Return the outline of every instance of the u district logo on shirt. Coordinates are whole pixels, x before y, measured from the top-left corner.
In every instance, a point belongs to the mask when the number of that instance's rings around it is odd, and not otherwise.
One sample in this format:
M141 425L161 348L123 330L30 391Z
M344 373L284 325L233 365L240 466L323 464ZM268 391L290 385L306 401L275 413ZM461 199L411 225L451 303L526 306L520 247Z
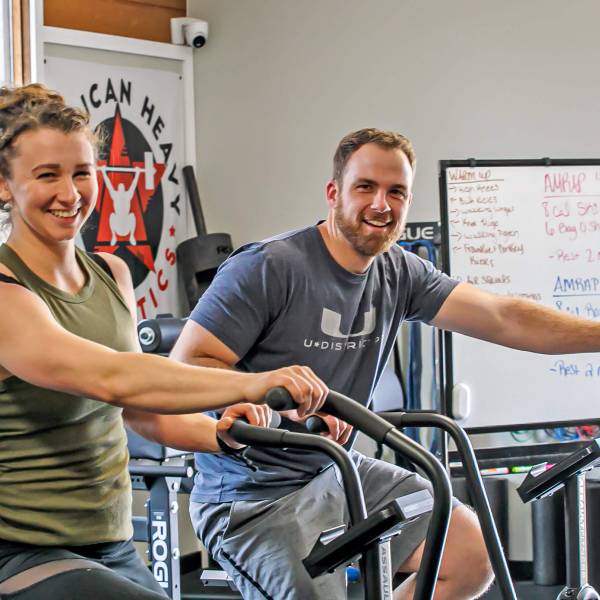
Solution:
M368 337L375 331L377 324L375 306L363 314L363 326L357 331L349 331L346 333L342 332L342 315L334 311L327 308L323 308L320 327L322 333L335 340L305 338L304 345L307 348L314 348L322 350L355 350L367 347L370 343L378 343L381 339L378 335L374 338Z
M122 80L115 84L110 78L101 84L94 84L80 99L103 138L97 168L99 192L96 207L82 233L85 250L113 253L123 259L130 269L136 293L138 311L142 318L158 309L163 296L170 287L176 287L175 223L181 212L179 182L176 164L169 164L174 144L169 139L169 133L157 107L147 94L136 94L131 82ZM110 118L94 119L95 113L107 114L107 108L112 109Z

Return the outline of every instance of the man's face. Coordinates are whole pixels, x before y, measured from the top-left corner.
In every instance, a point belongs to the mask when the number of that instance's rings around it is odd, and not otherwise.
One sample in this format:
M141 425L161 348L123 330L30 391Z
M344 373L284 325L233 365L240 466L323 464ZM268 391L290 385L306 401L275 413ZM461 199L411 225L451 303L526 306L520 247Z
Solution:
M328 184L327 195L334 217L335 224L356 252L365 257L372 257L387 251L399 238L404 228L409 207L412 200L412 190L413 172L406 155L400 150L383 148L370 142L361 147L348 159L341 186L335 180Z

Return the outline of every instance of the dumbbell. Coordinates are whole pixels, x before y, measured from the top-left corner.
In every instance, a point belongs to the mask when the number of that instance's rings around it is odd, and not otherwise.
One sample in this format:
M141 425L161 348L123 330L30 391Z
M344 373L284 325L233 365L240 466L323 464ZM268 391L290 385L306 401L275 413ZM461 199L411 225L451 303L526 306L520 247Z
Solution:
M154 187L154 178L155 172L154 161L152 152L144 152L144 168L134 167L106 166L99 166L97 170L109 172L129 172L134 173L138 170L141 170L144 175L144 184L146 190L152 190Z

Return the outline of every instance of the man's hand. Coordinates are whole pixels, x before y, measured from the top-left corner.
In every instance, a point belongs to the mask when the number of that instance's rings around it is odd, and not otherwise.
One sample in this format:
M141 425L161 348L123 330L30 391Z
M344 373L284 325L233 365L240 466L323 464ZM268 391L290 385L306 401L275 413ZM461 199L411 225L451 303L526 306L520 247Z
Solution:
M327 387L314 373L309 367L299 366L292 366L262 373L246 374L248 383L244 391L245 398L251 403L261 403L269 390L275 387L285 387L298 405L297 410L299 416L304 417L319 410L323 404L329 391Z
M338 443L342 445L346 444L349 439L353 429L351 425L340 419L322 412L315 413L326 423L328 428L328 432L322 432L320 435ZM307 415L301 418L295 410L291 411L280 412L280 414L293 421L304 423L308 417L315 415Z
M348 441L352 432L353 428L351 425L340 419L324 413L316 413L328 426L329 432L322 432L321 435L341 445L345 445Z
M241 403L226 408L216 425L217 436L221 438L225 443L233 449L241 449L245 445L236 443L233 439L227 432L237 418L244 418L252 425L263 427L268 427L271 421L272 411L266 404L258 405L247 403Z

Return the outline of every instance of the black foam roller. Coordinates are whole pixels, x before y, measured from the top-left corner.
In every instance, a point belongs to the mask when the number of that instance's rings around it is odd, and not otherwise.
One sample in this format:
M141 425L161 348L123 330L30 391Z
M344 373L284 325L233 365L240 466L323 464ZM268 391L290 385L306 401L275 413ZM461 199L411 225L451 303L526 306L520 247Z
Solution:
M509 538L508 535L508 480L503 477L483 477L484 487L489 503L500 541L505 553L508 551ZM466 479L462 477L452 478L453 494L457 499L466 504L472 506L473 504L469 493Z
M509 521L508 498L508 479L503 477L484 477L483 480L486 493L488 497L492 513L503 549L507 554L509 549Z
M564 511L564 490L560 490L551 496L532 502L533 554L533 575L534 583L538 585L564 585L566 580L565 524Z
M168 354L175 343L185 323L186 319L170 317L162 317L154 319L148 319L140 321L137 328L139 341L143 352L161 354Z

